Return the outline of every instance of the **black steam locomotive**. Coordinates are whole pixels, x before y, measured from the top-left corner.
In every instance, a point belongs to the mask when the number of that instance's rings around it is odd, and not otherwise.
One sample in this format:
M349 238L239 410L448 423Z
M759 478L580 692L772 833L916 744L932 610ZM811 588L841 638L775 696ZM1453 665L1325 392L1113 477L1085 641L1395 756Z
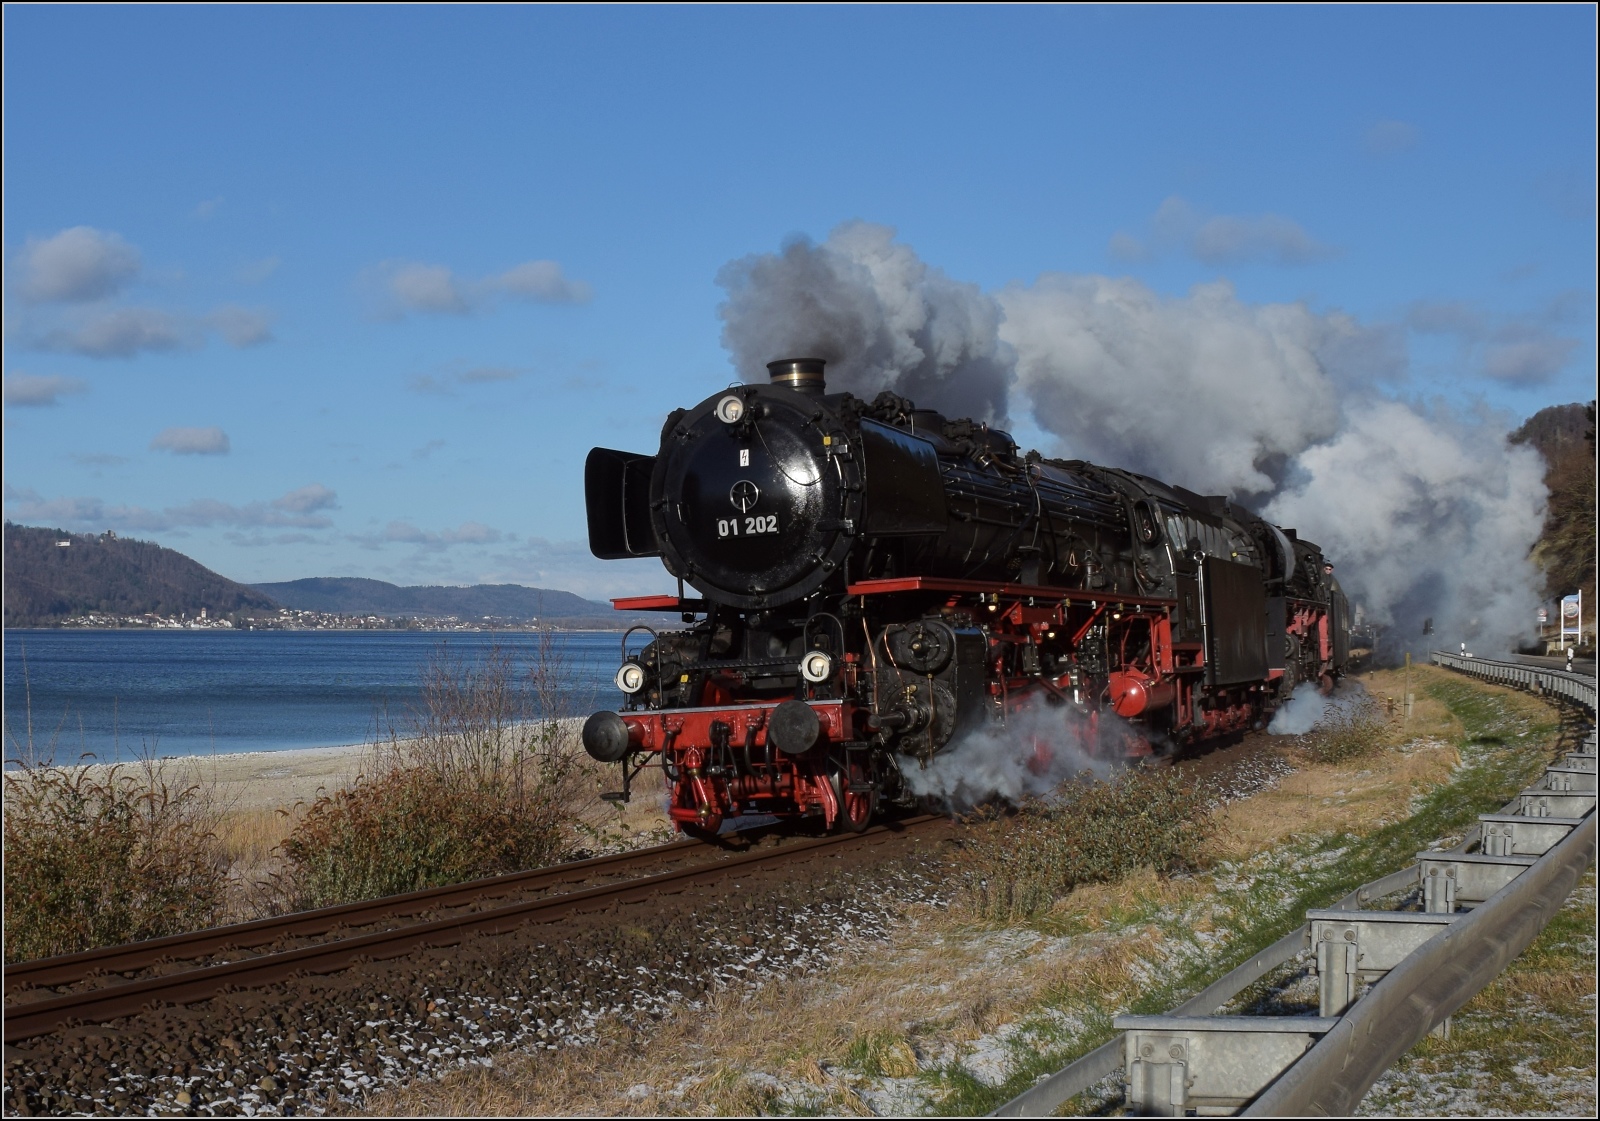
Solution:
M821 815L830 828L864 829L880 801L905 799L904 768L922 766L970 727L1037 704L1059 714L1062 735L1110 754L1135 755L1256 726L1302 681L1329 687L1348 661L1349 618L1346 600L1319 549L1222 498L1202 496L1131 472L1021 453L1007 433L969 420L951 420L888 392L871 401L826 392L821 359L772 362L770 384L733 388L667 417L657 456L595 448L585 464L590 549L601 559L658 556L678 581L678 595L615 600L617 609L679 613L685 628L659 631L616 672L625 705L588 718L582 738L592 757L622 764L624 792L643 765L663 766L672 792L671 815L683 831L707 835L738 814Z

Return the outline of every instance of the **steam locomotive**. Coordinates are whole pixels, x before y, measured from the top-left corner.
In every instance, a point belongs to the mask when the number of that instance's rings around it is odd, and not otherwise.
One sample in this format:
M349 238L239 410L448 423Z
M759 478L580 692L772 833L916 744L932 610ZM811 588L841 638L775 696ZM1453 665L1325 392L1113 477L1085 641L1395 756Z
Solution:
M1122 470L1022 453L1007 433L970 420L952 420L887 391L870 401L826 390L822 359L789 359L769 364L770 383L734 387L667 416L656 456L595 448L585 463L589 547L599 559L658 556L678 582L678 594L613 600L616 609L678 614L683 629L640 628L649 640L616 671L623 709L592 714L581 735L591 757L621 766L624 801L643 766L660 765L671 791L670 814L680 831L707 836L738 814L819 815L830 830L862 830L882 803L909 801L906 769L923 767L972 729L1040 704L1068 738L1109 756L1137 756L1259 726L1301 681L1330 688L1349 658L1348 603L1319 547L1231 503ZM1032 750L1050 752L1047 735Z

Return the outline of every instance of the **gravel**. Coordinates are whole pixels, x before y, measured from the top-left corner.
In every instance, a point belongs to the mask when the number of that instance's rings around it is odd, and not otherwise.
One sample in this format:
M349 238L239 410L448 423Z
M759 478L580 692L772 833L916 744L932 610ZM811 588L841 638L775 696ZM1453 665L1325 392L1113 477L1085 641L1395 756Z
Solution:
M624 905L503 936L470 940L462 945L206 1000L190 1007L162 1009L100 1027L79 1028L5 1049L4 1106L7 1114L296 1115L358 1105L375 1089L475 1064L491 1065L497 1052L578 1046L593 1041L597 1022L608 1015L642 1027L676 1006L696 1008L715 990L817 971L827 966L844 943L884 938L902 907L915 902L945 902L933 878L928 847L821 859L640 904Z

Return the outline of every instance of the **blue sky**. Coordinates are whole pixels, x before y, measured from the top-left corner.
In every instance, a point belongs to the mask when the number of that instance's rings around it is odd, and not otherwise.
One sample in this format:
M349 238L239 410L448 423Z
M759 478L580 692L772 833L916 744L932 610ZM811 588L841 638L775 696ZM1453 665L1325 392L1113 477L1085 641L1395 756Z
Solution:
M663 415L737 378L721 339L719 271L730 262L858 220L887 225L931 267L990 292L1058 273L1134 278L1164 296L1225 278L1246 304L1299 303L1396 333L1406 368L1383 392L1495 409L1514 421L1548 404L1592 398L1595 384L1595 10L1590 7L1348 8L370 8L8 7L5 11L5 513L13 520L153 538L241 581L356 574L407 583L519 582L605 595L666 587L657 562L607 566L586 556L581 488L582 458L594 443L652 452ZM1020 436L1050 441L1024 414L1013 418Z

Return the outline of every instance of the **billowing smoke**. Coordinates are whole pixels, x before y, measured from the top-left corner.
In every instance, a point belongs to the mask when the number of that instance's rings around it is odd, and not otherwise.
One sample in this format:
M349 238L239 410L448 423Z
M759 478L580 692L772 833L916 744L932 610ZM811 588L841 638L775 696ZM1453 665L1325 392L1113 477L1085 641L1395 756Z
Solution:
M1057 789L1062 783L1087 774L1097 778L1107 777L1112 771L1107 752L1096 758L1086 722L1059 706L1036 700L1010 712L1004 725L986 722L962 733L924 767L917 759L900 758L900 769L913 795L934 798L956 811L964 811L997 797L1013 803ZM1101 721L1102 734L1114 735L1115 716Z
M1249 305L1240 301L1226 280L1198 286L1185 298L1163 298L1135 280L1048 274L1031 287L1010 286L997 295L1006 319L1000 335L1018 352L1018 387L1028 400L1036 422L1079 457L1136 470L1205 493L1228 493L1244 498L1274 491L1289 457L1338 431L1340 388L1329 368L1355 350L1370 352L1387 366L1382 340L1342 315L1320 316L1301 305Z
M1001 308L975 285L960 283L924 263L908 246L895 243L893 230L860 222L839 226L821 246L804 239L791 241L778 254L757 254L726 264L716 279L730 293L720 312L724 321L723 342L742 378L764 382L767 362L785 358L826 358L828 386L870 397L887 388L908 397L923 406L991 422L1003 422L1015 358L999 337Z
M1298 456L1292 480L1261 511L1270 521L1304 528L1337 562L1336 570L1353 601L1366 604L1370 619L1395 630L1399 648L1424 649L1423 622L1432 617L1438 639L1449 646L1464 641L1480 654L1499 654L1527 629L1538 601L1528 551L1540 534L1546 498L1541 458L1531 447L1506 445L1505 431L1490 418L1459 419L1443 406L1424 412L1393 401L1369 400L1347 403L1342 431L1329 441L1309 447Z
M1350 598L1387 629L1389 651L1467 642L1485 655L1503 652L1527 629L1538 601L1529 550L1538 535L1545 498L1536 452L1505 444L1506 424L1486 412L1463 414L1395 399L1391 389L1405 374L1404 336L1399 328L1367 325L1342 312L1318 312L1303 304L1248 304L1224 281L1196 286L1184 297L1162 297L1136 280L1054 274L988 294L928 266L888 228L857 222L838 227L822 244L800 241L729 264L718 277L726 290L723 339L742 377L758 381L773 358L815 355L829 359L829 385L869 396L886 387L951 415L996 421L1026 413L1058 442L1046 452L1131 468L1200 492L1228 493L1324 548Z
M1346 679L1340 683L1332 694L1324 695L1314 683L1302 683L1296 687L1288 702L1277 710L1266 731L1273 735L1301 735L1309 732L1321 722L1344 715L1368 700L1369 695L1360 683Z

